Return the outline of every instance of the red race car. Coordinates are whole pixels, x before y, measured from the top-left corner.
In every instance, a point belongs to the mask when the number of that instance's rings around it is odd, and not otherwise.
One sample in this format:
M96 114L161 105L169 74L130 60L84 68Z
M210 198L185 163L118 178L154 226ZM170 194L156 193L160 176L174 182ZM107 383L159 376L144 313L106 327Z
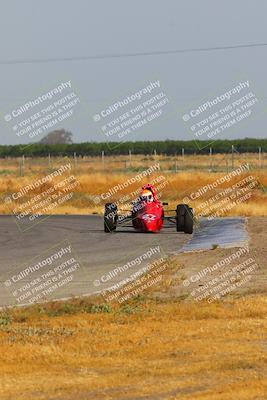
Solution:
M173 226L175 223L177 232L182 232L192 234L193 232L193 212L192 208L185 204L178 204L176 210L168 210L176 213L172 216L164 216L164 205L168 205L168 203L163 203L159 201L157 194L156 189L153 185L148 184L143 187L140 195L136 201L132 203L133 206L130 214L119 214L116 203L105 203L104 224L104 232L110 232L115 231L118 225L124 226L128 226L127 223L131 220L131 225L137 232L158 232L162 229L165 220L167 223L167 227Z

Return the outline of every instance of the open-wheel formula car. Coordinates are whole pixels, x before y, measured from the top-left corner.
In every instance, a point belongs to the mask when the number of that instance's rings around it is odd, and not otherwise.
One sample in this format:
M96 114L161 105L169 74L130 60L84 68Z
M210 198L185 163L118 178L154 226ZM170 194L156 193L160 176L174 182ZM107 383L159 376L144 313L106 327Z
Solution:
M177 232L183 232L188 234L192 234L194 221L193 214L193 209L186 204L178 204L175 210L168 210L168 212L173 212L173 215L167 217L165 214L164 206L169 204L159 201L155 187L152 185L148 184L143 186L141 194L135 202L133 202L132 210L129 210L129 214L120 214L116 203L105 203L104 222L104 232L111 232L116 230L117 226L125 226L132 227L139 232L158 232L164 227L172 227L175 223ZM130 221L131 225L127 225Z

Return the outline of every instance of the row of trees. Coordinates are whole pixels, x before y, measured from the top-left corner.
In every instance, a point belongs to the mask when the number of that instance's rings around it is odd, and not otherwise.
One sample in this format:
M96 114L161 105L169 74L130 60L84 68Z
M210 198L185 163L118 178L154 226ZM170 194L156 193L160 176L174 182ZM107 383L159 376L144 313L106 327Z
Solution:
M180 154L183 150L187 154L208 154L211 146L214 153L226 153L232 151L232 145L240 154L245 152L254 153L258 152L260 147L262 152L267 152L267 139L257 139L247 138L240 140L218 140L212 143L205 141L175 141L171 140L159 141L144 141L117 143L102 143L92 142L64 144L56 144L34 143L27 146L17 145L4 145L0 146L0 157L2 158L7 156L11 157L26 156L40 157L49 155L56 156L73 155L75 152L77 156L81 155L98 156L104 151L106 155L121 155L128 154L130 150L134 154L154 154L152 153L171 155Z

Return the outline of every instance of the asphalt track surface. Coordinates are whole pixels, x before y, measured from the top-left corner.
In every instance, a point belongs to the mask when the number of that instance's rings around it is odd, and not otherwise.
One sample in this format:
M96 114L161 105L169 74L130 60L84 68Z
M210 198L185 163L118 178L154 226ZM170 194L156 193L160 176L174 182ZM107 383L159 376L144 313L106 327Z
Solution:
M223 231L226 226L229 233L237 223L241 227L232 236L227 246L235 245L240 242L240 235L244 234L244 220L232 218L215 221L211 224L203 221L196 231L196 239L190 235L176 232L175 227L165 228L158 234L149 234L137 233L129 226L120 227L115 233L103 233L103 219L99 216L51 216L26 230L20 231L13 216L0 216L0 306L29 304L36 297L36 301L41 302L47 300L97 293L114 285L160 258L176 253L184 249L191 251L190 242L195 241L199 250L198 244L201 240L201 232L204 232L205 240L210 245L214 243L220 244L214 234L224 237ZM63 250L69 249L70 253L64 254L61 258L51 261L51 257ZM62 269L57 269L62 263L67 262L71 257L75 264L68 264ZM113 271L118 267L126 267L124 271ZM51 269L54 275L61 274L52 281ZM213 228L210 234L208 225ZM30 272L24 272L30 267Z
M202 250L208 250L213 248L213 246L217 246L225 248L237 247L241 247L248 246L249 239L248 234L246 227L246 219L241 217L230 217L226 218L221 218L211 219L203 218L199 226L195 229L194 236L182 247L181 252L188 252Z

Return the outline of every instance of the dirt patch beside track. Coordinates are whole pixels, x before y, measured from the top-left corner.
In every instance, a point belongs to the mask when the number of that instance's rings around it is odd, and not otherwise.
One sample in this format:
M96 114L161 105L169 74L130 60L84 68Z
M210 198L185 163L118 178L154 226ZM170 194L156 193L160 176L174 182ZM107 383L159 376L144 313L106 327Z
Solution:
M199 299L205 292L204 286L208 290L212 289L212 295L217 293L215 286L221 284L221 290L227 291L227 287L237 282L236 288L221 296L220 299L226 295L237 296L247 294L261 293L266 291L267 277L266 263L267 257L267 251L266 247L267 237L267 218L263 217L253 217L248 219L247 229L250 237L248 251L241 248L220 248L215 246L213 250L192 252L179 254L171 259L171 265L164 278L164 294L157 293L157 295L170 296L176 296L188 299ZM230 278L229 284L223 283ZM206 297L206 299L210 298L211 296ZM231 269L233 273L229 272Z

